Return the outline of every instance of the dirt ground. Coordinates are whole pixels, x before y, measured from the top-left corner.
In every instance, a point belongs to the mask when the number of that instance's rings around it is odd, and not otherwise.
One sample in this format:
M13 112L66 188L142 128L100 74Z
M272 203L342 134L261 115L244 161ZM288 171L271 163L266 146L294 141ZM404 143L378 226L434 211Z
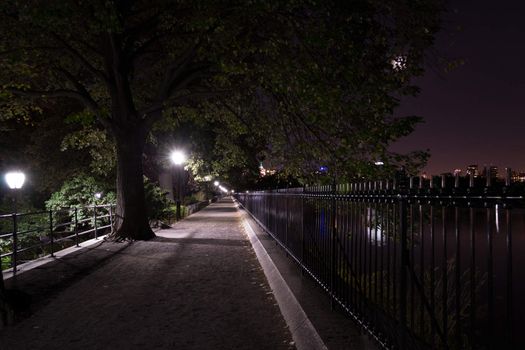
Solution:
M16 286L31 298L31 308L21 311L22 319L0 332L0 350L47 349L294 349L292 339L254 253L241 228L239 216L231 200L225 199L178 223L171 229L159 231L156 239L147 242L121 243L104 242L18 276ZM8 281L7 285L13 287L13 281Z

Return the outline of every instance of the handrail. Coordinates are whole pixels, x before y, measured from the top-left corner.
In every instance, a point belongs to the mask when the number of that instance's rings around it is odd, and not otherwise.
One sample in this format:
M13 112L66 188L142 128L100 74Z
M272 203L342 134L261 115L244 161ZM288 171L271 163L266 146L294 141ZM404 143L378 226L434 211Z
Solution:
M9 265L11 266L13 274L16 274L18 263L23 260L24 261L31 260L39 257L36 249L54 256L55 248L56 244L74 238L75 243L78 247L80 238L94 232L94 238L98 238L99 233L111 229L115 218L115 204L105 204L103 205L94 205L79 207L63 208L56 210L16 213L0 215L0 230L3 222L5 224L8 219L11 232L0 233L0 242L8 240L10 241L11 250L7 252L0 251L0 259L9 258ZM78 215L80 209L89 209L91 213L89 217L80 219ZM56 214L68 214L63 219L69 218L69 220L57 222L53 222ZM38 223L32 222L26 222L26 218L32 216L46 216L42 219L39 219ZM47 236L49 240L42 240L35 244L36 236L30 233L40 233L39 237ZM27 255L27 252L33 252L32 255ZM67 230L68 227L72 227L72 230Z

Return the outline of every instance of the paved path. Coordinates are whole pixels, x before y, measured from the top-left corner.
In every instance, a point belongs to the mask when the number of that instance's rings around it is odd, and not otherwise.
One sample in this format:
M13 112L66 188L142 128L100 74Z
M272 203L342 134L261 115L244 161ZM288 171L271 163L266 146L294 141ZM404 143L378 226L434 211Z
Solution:
M17 283L20 288L33 295L31 315L13 326L0 331L0 349L237 349L293 349L292 339L258 262L241 226L239 215L230 199L225 199L204 209L177 224L171 229L157 232L158 237L151 241L128 244L105 242L19 276Z

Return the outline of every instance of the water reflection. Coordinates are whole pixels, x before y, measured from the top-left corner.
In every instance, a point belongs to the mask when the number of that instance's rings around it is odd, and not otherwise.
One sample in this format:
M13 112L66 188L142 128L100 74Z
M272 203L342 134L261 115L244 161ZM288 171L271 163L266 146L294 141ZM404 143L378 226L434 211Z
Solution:
M497 203L495 206L495 218L496 232L498 233L500 232L499 219L499 206Z

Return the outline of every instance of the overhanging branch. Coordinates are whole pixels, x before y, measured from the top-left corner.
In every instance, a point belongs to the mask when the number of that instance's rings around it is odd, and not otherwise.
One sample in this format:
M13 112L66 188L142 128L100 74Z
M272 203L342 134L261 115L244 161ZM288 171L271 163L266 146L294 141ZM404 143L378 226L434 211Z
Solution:
M74 90L65 89L49 90L25 90L14 88L7 88L6 90L13 94L21 96L40 98L57 98L64 97L73 98L79 100L83 100L83 96L78 92Z
M105 128L109 129L111 126L108 120L105 119L100 116L100 111L97 104L90 98L77 91L68 89L46 90L25 90L14 88L7 88L6 90L14 95L21 96L39 98L45 99L46 98L70 98L74 99L78 101L91 110L95 115L97 119Z
M199 102L208 99L217 98L231 93L231 90L218 90L216 91L198 91L192 92L182 95L168 99L162 102L157 102L146 108L139 111L139 114L146 124L150 126L162 117L162 113L164 109L169 108L186 103L190 101Z
M186 70L196 56L197 51L201 44L199 42L189 47L177 60L167 67L162 84L161 84L158 95L158 100L166 100L169 96L171 87L173 86L173 82Z
M68 71L62 68L63 67L58 67L57 70L59 72L73 85L78 93L83 97L82 101L86 106L88 108L92 110L93 112L98 113L99 107L85 87Z
M51 33L52 36L61 44L64 49L84 67L95 76L102 80L104 82L108 82L106 75L100 70L96 69L87 59L76 50L68 43L56 33Z
M59 47L51 46L37 46L33 47L27 46L29 47L17 47L4 51L0 51L0 56L1 56L28 51L55 51L60 49Z

